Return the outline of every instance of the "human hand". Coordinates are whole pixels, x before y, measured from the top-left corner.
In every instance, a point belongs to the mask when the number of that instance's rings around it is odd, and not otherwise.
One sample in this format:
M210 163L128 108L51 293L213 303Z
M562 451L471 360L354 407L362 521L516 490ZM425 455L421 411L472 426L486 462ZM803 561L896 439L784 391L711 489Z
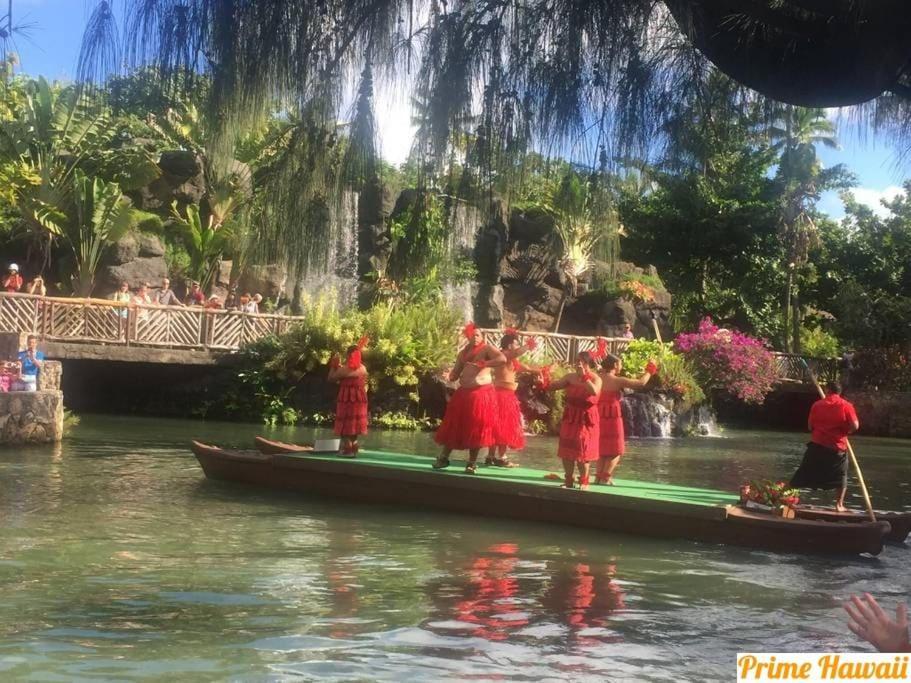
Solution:
M909 644L909 624L906 604L901 603L897 606L895 620L891 619L870 594L864 593L863 597L851 596L850 601L843 605L850 618L848 628L859 637L870 643L880 652L906 652L911 651Z
M330 368L334 370L340 368L340 358L338 354L333 354L330 360Z

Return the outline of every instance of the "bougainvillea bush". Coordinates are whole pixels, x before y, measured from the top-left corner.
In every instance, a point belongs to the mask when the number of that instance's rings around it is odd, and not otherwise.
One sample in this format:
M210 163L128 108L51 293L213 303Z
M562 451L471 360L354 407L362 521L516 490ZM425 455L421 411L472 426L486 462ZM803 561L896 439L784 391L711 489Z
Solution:
M690 360L703 389L724 389L746 403L762 403L765 397L772 389L778 375L774 357L764 342L734 330L722 329L715 325L710 318L704 318L696 332L679 335L674 343L677 350Z

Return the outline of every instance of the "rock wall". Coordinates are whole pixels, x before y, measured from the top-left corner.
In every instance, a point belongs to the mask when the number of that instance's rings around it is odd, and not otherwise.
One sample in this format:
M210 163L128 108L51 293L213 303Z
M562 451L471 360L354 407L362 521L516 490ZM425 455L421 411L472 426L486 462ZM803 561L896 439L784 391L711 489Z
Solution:
M37 392L0 392L0 444L11 445L54 442L63 439L63 394L59 391L39 391Z
M890 392L850 391L845 397L855 405L861 427L861 434L892 437L911 438L911 392Z
M161 279L168 276L167 262L164 257L165 248L160 239L154 235L129 234L117 242L107 253L99 270L94 297L107 298L118 289L121 282L126 281L132 290L147 281L154 289L160 286ZM179 286L176 281L172 286Z

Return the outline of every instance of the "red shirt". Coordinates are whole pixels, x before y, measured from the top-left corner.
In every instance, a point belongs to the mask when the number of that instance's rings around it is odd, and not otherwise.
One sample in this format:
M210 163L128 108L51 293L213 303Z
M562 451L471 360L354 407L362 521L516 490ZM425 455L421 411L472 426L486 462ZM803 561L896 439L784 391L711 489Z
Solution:
M841 452L847 450L847 436L853 429L853 424L858 418L853 405L837 394L828 394L826 398L816 401L811 408L809 416L809 425L812 431L811 441L820 445L835 449Z
M18 274L13 274L6 277L4 281L4 287L7 292L18 292L22 288L23 282L22 276Z

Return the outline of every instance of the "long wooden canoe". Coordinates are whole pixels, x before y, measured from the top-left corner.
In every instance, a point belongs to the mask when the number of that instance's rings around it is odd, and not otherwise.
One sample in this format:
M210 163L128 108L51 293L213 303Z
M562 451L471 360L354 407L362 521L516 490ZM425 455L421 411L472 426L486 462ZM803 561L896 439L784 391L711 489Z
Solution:
M228 451L193 441L192 449L207 477L366 502L402 505L571 525L653 537L680 538L774 550L808 553L879 554L890 527L887 522L846 523L811 520L789 520L740 508L734 494L704 489L618 479L613 487L593 487L585 492L564 489L545 478L546 472L521 467L512 469L482 468L477 475L467 475L455 461L449 470L433 471L428 457L363 450L355 461L328 454L265 454L254 451Z
M313 446L299 445L266 439L260 436L256 436L254 440L255 447L260 453L273 455L278 454L308 453L313 452Z
M796 518L831 522L858 523L869 521L866 512L855 510L840 512L832 508L808 505L801 505L796 508ZM895 543L903 543L911 532L911 513L887 511L874 511L877 520L888 522L890 526L890 531L886 536L887 541Z

